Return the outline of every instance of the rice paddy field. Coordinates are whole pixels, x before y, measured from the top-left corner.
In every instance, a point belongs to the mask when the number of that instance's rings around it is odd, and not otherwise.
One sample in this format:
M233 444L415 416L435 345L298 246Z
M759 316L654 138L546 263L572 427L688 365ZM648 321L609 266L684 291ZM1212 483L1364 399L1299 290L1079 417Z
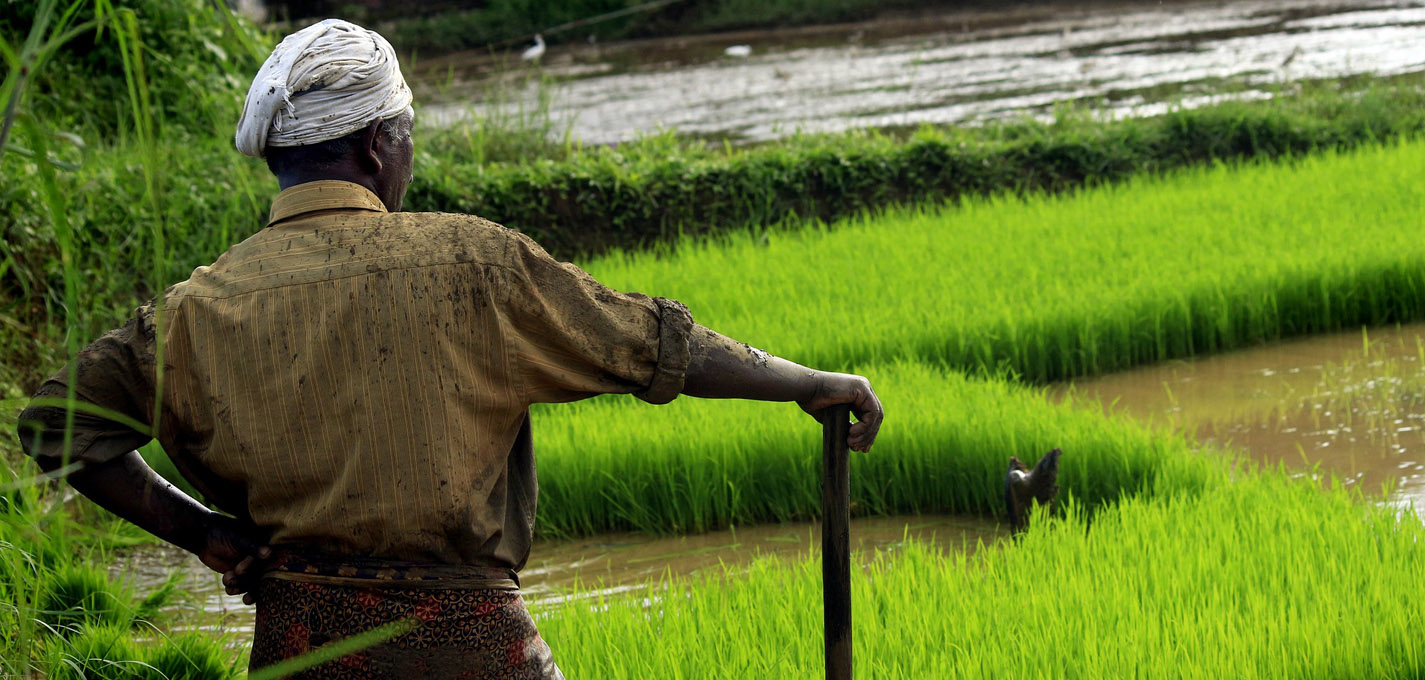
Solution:
M1425 248L1414 229L1425 203L1418 187L1422 148L1413 142L1346 154L1329 153L1279 165L1201 168L1174 174L1170 182L1146 177L1068 195L1035 199L966 199L961 205L913 209L819 229L741 234L727 239L684 244L674 252L614 256L587 263L590 273L615 288L649 291L686 301L698 320L722 332L812 366L838 368L907 359L959 369L1008 369L1029 382L1043 382L1305 334L1421 316Z
M743 234L719 243L691 242L663 254L617 255L587 263L586 269L611 286L682 299L703 324L811 367L861 372L871 377L890 415L876 453L855 460L853 502L867 513L944 511L986 513L1001 503L995 485L1010 454L1033 460L1052 447L1070 450L1068 489L1093 505L1144 487L1169 460L1152 434L1125 434L1124 426L1062 415L1024 416L1040 398L1023 386L1308 333L1425 317L1425 244L1416 233L1425 204L1411 169L1425 167L1425 142L1407 142L1277 164L1195 170L1062 196L970 202L791 232ZM541 450L542 528L558 536L625 528L674 531L811 516L816 509L816 428L796 407L683 400L659 409L623 398L603 398L542 409L537 415Z
M810 365L865 373L877 386L889 415L875 451L853 459L853 513L995 512L1008 456L1034 459L1053 446L1064 449L1061 505L1019 539L965 555L917 545L882 555L853 579L857 677L1366 677L1424 678L1425 532L1417 516L1330 480L1323 484L1245 463L1230 451L1202 450L1181 433L1150 429L1093 407L1051 404L1033 383L1325 330L1417 318L1425 301L1425 249L1417 237L1422 196L1413 182L1425 160L1425 142L1404 142L1273 165L1207 168L1055 197L990 200L914 210L803 231L737 235L721 242L691 242L655 255L615 255L586 265L611 286L681 298L705 324ZM558 536L619 528L677 532L815 516L819 502L817 426L792 406L682 399L667 408L604 397L536 414L542 482L541 529ZM817 555L801 560L770 560L714 578L662 580L641 593L537 611L543 631L570 677L817 677L821 671L820 571Z
M1419 678L1425 669L1419 642L1423 621L1418 592L1425 557L1420 527L1341 492L1326 493L1273 476L1250 477L1199 493L1174 493L1126 499L1090 521L1076 510L1038 526L1015 545L949 556L915 544L852 574L855 676L865 678L1283 678ZM814 559L797 562L766 561L726 578L656 584L636 595L546 613L540 624L568 677L631 678L812 678L821 676L820 563Z
M1104 413L1096 404L1054 404L1042 391L1048 381L1329 330L1425 318L1425 247L1417 236L1423 198L1412 180L1425 164L1425 141L1402 141L1283 162L1207 167L1053 196L995 198L905 209L835 224L740 233L715 241L687 241L654 253L612 255L582 264L610 286L683 299L704 324L809 365L869 375L889 415L874 452L853 457L852 512L864 515L947 511L993 517L1009 455L1032 461L1051 448L1063 448L1060 502L1019 537L963 554L913 542L881 554L852 576L857 677L1424 678L1425 530L1419 519L1367 491L1249 464L1234 451L1203 448L1184 435ZM683 398L664 408L612 396L539 409L535 416L542 491L538 530L547 537L587 536L621 528L674 534L815 517L818 512L818 426L792 405ZM820 559L811 553L798 559L769 558L710 577L666 577L632 593L550 601L534 610L568 677L623 678L818 677L821 673ZM4 551L0 589L19 606L4 649L36 650L2 668L47 667L49 677L232 677L242 655L198 634L168 635L145 618L177 593L133 594L74 561L70 544L45 537L66 513L51 493L5 484L8 514L0 540L30 549ZM100 545L133 540L133 532L97 522Z
M1055 403L1043 395L1046 381L1345 327L1425 318L1425 247L1416 236L1423 199L1411 179L1425 164L1425 141L1402 141L1280 163L1202 168L1064 195L965 201L798 229L741 233L716 241L688 241L655 253L612 255L582 264L610 286L683 299L702 323L806 364L869 375L889 415L874 451L852 459L852 511L859 516L944 511L993 517L1002 506L1001 483L1009 455L1032 461L1051 448L1063 448L1060 502L1018 538L960 553L909 541L852 574L856 677L1160 678L1424 677L1425 525L1366 490L1253 465L1234 451L1204 448L1180 432L1151 428L1091 404ZM816 517L819 504L818 426L792 405L682 398L663 408L611 396L539 409L535 416L542 491L538 530L547 537L585 536L622 529L676 534ZM821 619L819 556L794 559L772 557L710 577L664 577L632 592L536 604L535 615L568 677L623 678L820 677ZM67 556L72 548L41 537L64 513L35 489L9 487L7 499L26 521L1 523L5 542L44 549L5 552L3 590L29 612L5 642L9 650L36 645L34 664L57 677L229 677L239 673L241 654L194 634L168 636L143 618L176 594L170 589L145 598L105 581ZM99 523L100 543L123 542L126 531Z
M911 541L880 554L853 575L856 677L1120 678L1425 678L1425 525L1376 492L1252 463L1237 451L1200 445L1181 431L1155 429L1089 404L1053 403L1043 391L1055 381L1329 331L1425 319L1424 140L1404 139L1278 160L1202 166L1050 195L1005 194L886 209L829 224L786 223L580 262L612 287L681 299L706 326L812 367L867 374L876 386L889 415L874 451L852 459L852 512L860 516L950 512L991 518L1000 512L1006 461L1062 448L1060 501L1018 537L959 553ZM7 157L26 179L3 189L37 207L16 219L44 248L0 242L0 277L40 250L15 299L51 325L32 329L0 314L19 357L57 357L60 334L71 357L93 325L141 291L159 290L207 249L241 237L266 199L261 168L242 165L228 181L192 180L183 167L229 162L209 140L197 156L159 142L154 121L175 116L138 95L144 67L123 56L133 115L99 117L124 131L101 154L36 146L35 162ZM670 534L815 518L819 507L819 427L793 405L681 399L663 408L611 397L535 410L541 493L538 531L545 537L584 537L621 529ZM0 678L227 678L241 676L244 654L223 635L173 631L162 611L185 597L174 581L145 593L105 576L114 550L146 540L141 532L65 495L65 488L7 460L0 472ZM631 593L545 600L534 613L568 678L807 678L821 676L820 558L810 554L694 578L668 576ZM16 118L30 145L49 144L43 106ZM10 431L24 397L6 382L0 424ZM184 18L192 46L222 34ZM137 41L137 16L125 9L112 18ZM98 175L59 175L99 156ZM114 201L105 177L135 193ZM85 83L82 72L60 71L62 83ZM1293 128L1299 119L1281 114L1271 127ZM225 67L247 79L256 62ZM186 101L157 89L154 102ZM228 111L218 95L201 108ZM1367 100L1342 94L1343 110Z

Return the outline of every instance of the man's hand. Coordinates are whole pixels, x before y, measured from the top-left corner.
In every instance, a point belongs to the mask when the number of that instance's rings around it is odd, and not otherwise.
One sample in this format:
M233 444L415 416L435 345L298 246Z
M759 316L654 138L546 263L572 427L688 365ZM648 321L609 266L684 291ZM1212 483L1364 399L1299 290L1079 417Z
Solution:
M815 393L810 398L796 402L804 411L816 417L826 408L842 404L849 404L858 421L849 428L848 446L855 451L869 452L879 430L883 417L882 407L868 380L861 376L839 373L818 373Z
M260 561L271 557L272 550L262 543L256 528L227 516L214 513L208 519L207 537L204 545L195 552L202 563L222 575L222 582L228 595L242 595L244 604L252 604L256 601L252 589L261 573L256 567Z

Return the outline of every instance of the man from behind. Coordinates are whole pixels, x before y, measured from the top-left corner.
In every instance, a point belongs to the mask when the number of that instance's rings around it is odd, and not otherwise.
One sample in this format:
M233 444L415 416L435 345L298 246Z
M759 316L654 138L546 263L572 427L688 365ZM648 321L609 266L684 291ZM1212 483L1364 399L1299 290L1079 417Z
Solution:
M655 404L679 396L795 401L809 413L848 403L858 417L848 444L869 451L883 414L869 382L858 376L816 371L747 347L695 323L677 301L611 291L571 264L556 262L527 237L474 216L400 212L413 164L411 95L388 43L377 34L344 21L328 20L289 35L274 51L251 84L236 138L239 151L266 159L280 186L265 227L85 349L75 361L75 400L118 414L114 418L55 406L70 390L68 370L45 383L21 418L21 441L45 470L68 469L71 484L96 502L198 557L258 608L250 666L258 668L389 623L404 622L394 638L306 671L310 678L561 678L519 595L517 575L530 551L537 491L529 405L624 392ZM220 513L210 510L157 477L134 450L157 437L182 473Z

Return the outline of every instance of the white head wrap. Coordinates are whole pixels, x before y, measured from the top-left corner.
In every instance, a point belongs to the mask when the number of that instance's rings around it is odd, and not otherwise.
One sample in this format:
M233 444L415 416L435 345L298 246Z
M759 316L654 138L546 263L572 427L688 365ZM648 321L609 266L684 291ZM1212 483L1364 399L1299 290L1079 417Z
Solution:
M380 34L342 20L328 19L288 35L272 52L254 79L247 94L235 138L237 149L248 156L262 157L266 147L287 147L308 145L334 139L361 129L375 120L391 118L411 110L412 94L400 71L393 47Z

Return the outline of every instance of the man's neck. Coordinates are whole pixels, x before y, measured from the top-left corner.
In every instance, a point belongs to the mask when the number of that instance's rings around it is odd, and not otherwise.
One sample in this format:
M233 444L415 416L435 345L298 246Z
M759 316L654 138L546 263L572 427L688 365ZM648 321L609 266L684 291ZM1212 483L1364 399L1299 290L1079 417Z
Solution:
M378 195L374 180L370 175L360 173L344 172L334 169L325 169L321 172L309 173L295 172L277 176L280 190L285 190L297 185L315 181L327 180L344 181L360 185Z

